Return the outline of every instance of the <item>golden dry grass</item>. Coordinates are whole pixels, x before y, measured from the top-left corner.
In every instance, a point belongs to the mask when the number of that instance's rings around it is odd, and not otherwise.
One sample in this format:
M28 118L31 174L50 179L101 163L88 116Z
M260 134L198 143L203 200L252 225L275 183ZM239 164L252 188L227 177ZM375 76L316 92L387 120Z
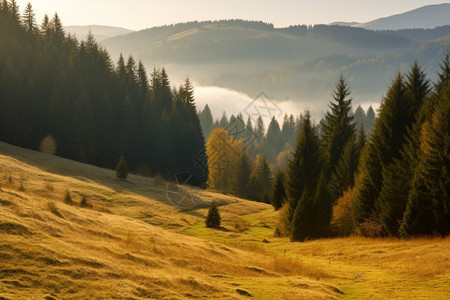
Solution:
M21 149L0 142L0 299L86 299L188 299L192 298L223 299L248 299L250 293L253 299L393 299L446 299L450 294L450 239L415 239L411 240L350 238L321 240L302 243L290 243L287 239L273 237L278 217L270 206L208 191L201 192L197 208L182 212L170 204L165 191L167 183L161 180L131 175L126 181L115 179L115 172L77 163L50 155ZM217 201L223 220L221 230L206 229L204 223L208 202ZM64 204L65 191L70 192L73 201L72 205ZM84 195L91 208L81 208L79 204Z

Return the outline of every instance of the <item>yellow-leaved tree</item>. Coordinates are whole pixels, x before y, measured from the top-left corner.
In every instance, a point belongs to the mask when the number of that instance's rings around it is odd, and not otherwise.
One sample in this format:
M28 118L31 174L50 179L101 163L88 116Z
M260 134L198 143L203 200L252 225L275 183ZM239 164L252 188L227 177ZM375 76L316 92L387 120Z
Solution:
M210 135L207 142L206 149L208 160L208 168L209 172L208 181L208 185L213 188L226 192L230 192L231 190L237 164L241 153L244 149L242 139L236 140L232 138L227 130L220 128L214 128Z

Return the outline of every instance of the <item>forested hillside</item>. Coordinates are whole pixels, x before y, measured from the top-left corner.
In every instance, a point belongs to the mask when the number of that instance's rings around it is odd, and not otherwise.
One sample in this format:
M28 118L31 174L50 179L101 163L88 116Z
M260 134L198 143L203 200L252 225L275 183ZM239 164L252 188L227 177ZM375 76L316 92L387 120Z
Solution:
M206 168L205 144L193 97L193 88L188 78L180 88L171 88L167 72L163 69L154 69L149 79L143 64L131 56L126 59L121 56L115 65L106 50L98 45L91 35L81 42L65 34L61 21L56 13L51 19L46 16L38 26L31 4L21 13L14 1L3 1L0 8L0 139L8 143L32 149L38 149L83 162L113 169L122 153L132 171L148 175L161 174L167 178L181 171L195 174L199 185L206 181Z
M133 53L148 65L164 65L178 78L182 78L185 73L189 73L193 81L200 85L223 87L242 92L253 97L263 90L276 100L290 99L299 103L307 103L309 107L319 105L324 107L337 77L344 74L352 86L352 92L357 104L379 102L381 95L397 71L406 72L409 66L416 60L422 65L434 81L438 68L438 63L444 53L450 48L450 25L429 29L415 29L391 31L375 31L345 26L327 25L295 25L284 28L276 28L271 24L255 21L233 20L192 22L156 27L109 39L102 42L114 57L122 53Z
M369 110L367 115L359 106L353 114L350 86L342 75L336 84L329 106L329 110L320 123L315 123L311 118L309 111L297 118L285 116L281 130L277 121L273 119L266 132L261 117L254 126L249 119L245 125L242 115L231 116L229 123L225 115L215 122L207 143L209 174L208 182L210 186L222 191L258 201L271 202L275 209L280 209L280 221L277 234L286 235L295 241L338 235L345 236L353 233L372 237L387 236L448 235L450 229L450 55L446 55L440 65L439 79L434 85L416 62L405 75L399 73L386 92L375 120L373 110ZM207 123L208 107L200 113L203 126L213 123L211 117Z

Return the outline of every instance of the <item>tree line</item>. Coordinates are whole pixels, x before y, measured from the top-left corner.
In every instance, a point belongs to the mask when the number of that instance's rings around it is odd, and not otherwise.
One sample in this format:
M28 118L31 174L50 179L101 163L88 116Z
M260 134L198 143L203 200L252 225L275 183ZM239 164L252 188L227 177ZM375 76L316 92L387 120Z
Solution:
M3 1L0 5L0 139L5 142L27 148L39 150L44 140L53 140L56 155L103 167L114 168L122 153L131 171L147 175L160 174L167 178L178 172L188 172L195 175L197 185L202 185L207 178L205 143L194 100L192 83L187 79L179 88L171 88L167 72L163 69L154 69L149 77L142 63L137 61L131 56L126 59L121 56L115 65L106 50L99 46L91 34L82 42L65 33L59 16L55 14L51 19L46 15L39 26L30 3L21 14L15 0Z
M388 89L382 101L372 132L367 138L362 125L357 132L354 117L351 113L351 102L349 86L342 76L337 83L329 109L322 123L316 126L306 112L293 156L285 170L285 178L275 180L272 200L276 208L283 206L279 231L289 236L294 241L337 235L361 234L367 236L391 236L406 237L422 235L447 235L450 230L450 56L446 55L442 63L438 82L433 85L427 78L422 68L416 62L406 75L399 74Z
M312 121L309 111L297 118L285 116L281 131L276 119L272 120L266 132L261 118L254 127L249 119L245 124L242 115L233 116L228 120L225 114L214 122L207 106L200 113L200 120L209 135L207 147L210 186L219 190L258 201L271 202L276 209L280 209L280 221L277 234L288 236L294 241L338 235L392 236L405 237L421 235L447 235L450 230L450 56L446 55L441 64L438 83L432 84L421 67L416 62L406 74L398 74L384 96L376 119L372 107L366 112L359 106L353 114L349 85L342 75L336 84L328 111L319 123ZM285 144L287 155L286 163L277 165L272 150L281 155L279 141ZM286 132L293 132L296 139L286 139Z

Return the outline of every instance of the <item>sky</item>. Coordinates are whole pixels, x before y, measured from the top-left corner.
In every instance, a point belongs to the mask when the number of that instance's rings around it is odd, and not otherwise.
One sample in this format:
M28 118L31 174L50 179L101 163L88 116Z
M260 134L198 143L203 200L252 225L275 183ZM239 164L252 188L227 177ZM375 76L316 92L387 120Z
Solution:
M57 12L64 25L105 25L121 27L136 30L176 23L197 20L239 19L256 20L272 23L277 27L283 27L299 24L326 24L338 21L344 21L367 22L375 19L405 12L426 5L442 3L446 0L436 1L414 0L312 0L305 1L283 0L274 1L262 0L157 0L29 0L16 0L22 12L28 2L32 3L39 24L46 13L50 16Z

